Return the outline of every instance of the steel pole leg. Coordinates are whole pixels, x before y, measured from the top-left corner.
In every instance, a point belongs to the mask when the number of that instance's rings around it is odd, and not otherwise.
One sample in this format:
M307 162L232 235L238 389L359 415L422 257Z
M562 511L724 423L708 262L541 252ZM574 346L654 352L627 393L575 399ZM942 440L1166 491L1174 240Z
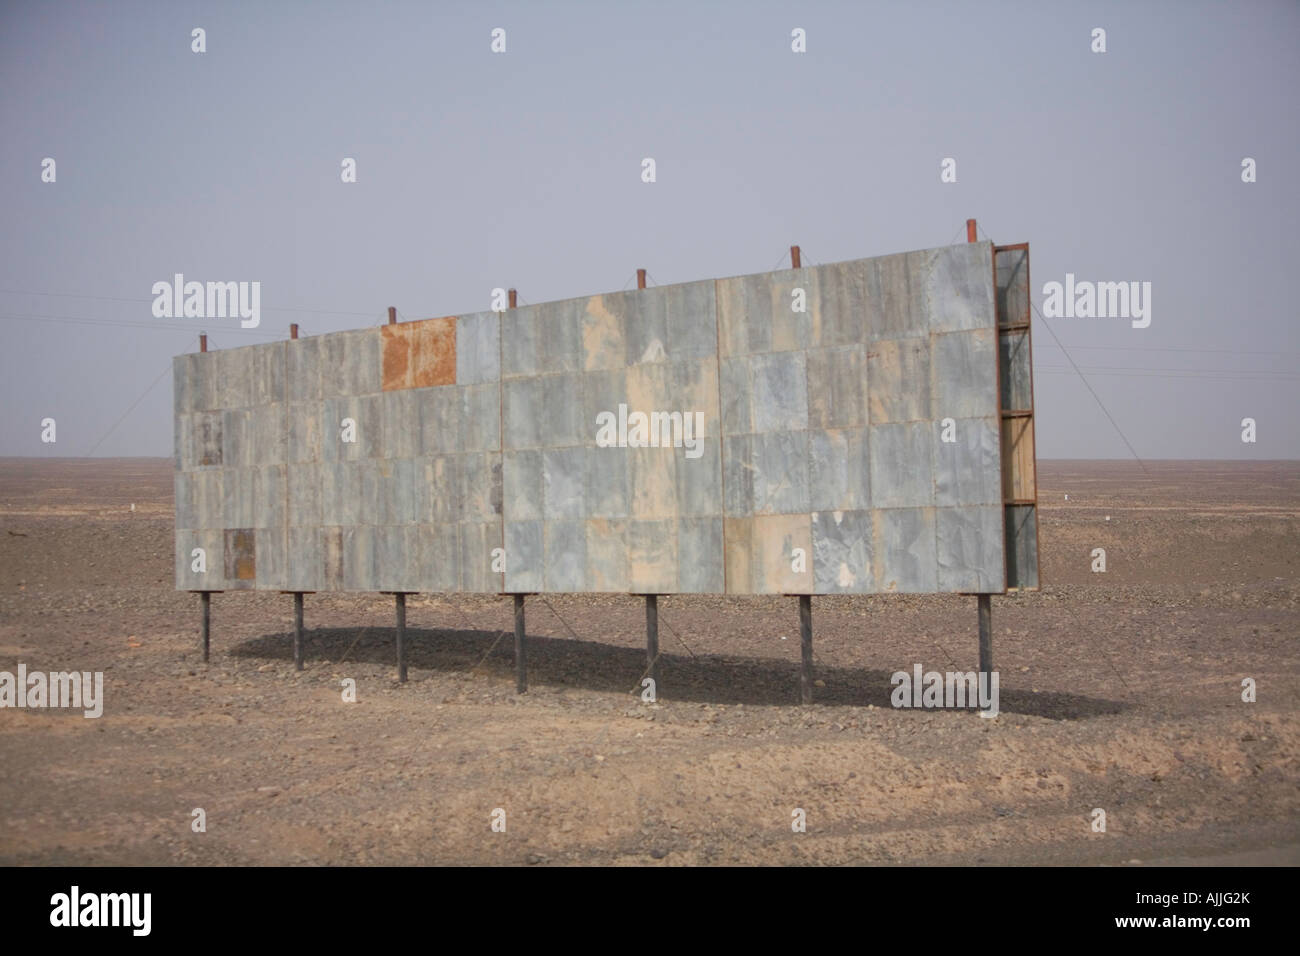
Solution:
M812 628L811 595L799 595L801 650L800 688L802 705L812 704L813 675Z
M525 594L514 594L514 640L515 656L516 690L517 694L524 694L527 689L527 670L525 636Z
M293 649L295 670L303 671L303 617L304 595L297 591L294 595L294 638Z
M979 651L979 665L981 674L991 674L993 669L992 652L991 601L990 594L977 594L978 604Z
M201 592L201 612L202 620L201 635L202 657L205 664L209 661L210 626L210 592Z
M396 593L395 597L396 617L396 642L399 682L407 682L407 668L405 647L406 605L404 593Z
M658 615L657 595L646 595L646 622L648 675L654 683L654 694L657 701L661 692L660 681Z

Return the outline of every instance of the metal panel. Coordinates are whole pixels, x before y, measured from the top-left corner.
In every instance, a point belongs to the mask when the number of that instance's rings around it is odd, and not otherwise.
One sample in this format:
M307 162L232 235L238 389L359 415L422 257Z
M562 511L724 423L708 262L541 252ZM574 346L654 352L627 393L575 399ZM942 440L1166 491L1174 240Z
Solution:
M806 286L808 275L815 277L815 296L810 293L808 302L813 303L812 339L808 345L815 347L837 347L857 345L872 338L873 315L881 306L874 298L875 268L871 260L858 260L802 270L799 286Z
M199 412L193 420L193 433L195 445L195 457L199 467L221 466L225 463L223 455L223 426L224 412Z
M179 416L204 410L209 406L203 401L201 390L205 385L210 384L208 377L202 375L199 366L199 354L187 354L173 357L173 401L174 415Z
M797 351L756 356L752 359L753 405L753 425L756 432L789 431L806 428L808 424L808 384L806 376L805 352Z
M505 573L499 561L506 560L503 546L504 534L503 523L499 520L491 522L462 522L460 529L460 538L463 562L461 568L462 586L464 590L476 592L499 593L505 591Z
M506 380L523 376L536 376L539 371L539 333L534 310L525 306L501 314L501 376Z
M750 517L728 517L724 518L723 528L724 540L724 566L726 589L727 594L754 594L754 553L753 549L754 529L754 519Z
M283 528L286 523L287 484L284 465L273 465L249 470L253 473L252 524L258 528Z
M751 355L776 351L806 350L812 343L814 324L820 312L816 290L810 281L817 273L800 269L722 279L716 283L718 333L723 357ZM796 289L803 290L802 303L807 311L796 311Z
M256 531L251 528L233 528L224 530L224 573L227 586L233 588L249 586L256 580Z
M202 547L199 540L203 532L179 527L179 519L175 534L174 569L174 585L177 590L199 590L206 589L206 575L193 571L193 549Z
M435 387L414 392L416 406L418 410L420 433L420 452L424 455L457 452L462 449L461 426L462 407L458 388L453 387Z
M249 422L251 411L246 409L226 410L222 413L221 430L222 449L219 463L228 468L241 468L253 465L256 461L249 446Z
M223 475L222 487L223 497L220 526L226 528L250 528L255 526L257 508L256 469L251 468L227 469Z
M322 397L321 369L322 337L310 337L293 340L286 344L286 376L287 398L288 402L318 402Z
M596 518L624 518L630 514L631 489L630 480L630 459L623 448L611 447L607 448L589 447L584 449L586 461L586 481L584 489L584 499L587 515ZM528 505L508 492L506 498L514 508L517 504L523 512L528 510ZM506 473L510 479L511 465L507 462Z
M680 515L720 516L722 512L722 495L721 472L719 467L720 441L716 438L704 438L699 441L696 450L698 457L692 457L690 452L674 458L677 512Z
M464 517L460 498L461 476L461 455L444 455L420 459L419 463L423 473L417 482L417 521L422 524L441 524L458 522Z
M333 526L355 526L363 521L362 473L363 462L337 462L322 465L320 471L321 482L320 487L322 520Z
M457 389L460 399L460 422L458 447L465 451L477 451L496 450L501 448L501 391L497 384L462 387Z
M875 508L902 508L928 506L934 503L934 486L931 463L932 447L936 441L935 426L927 421L903 424L877 425L869 428L871 500Z
M177 529L176 578L176 588L183 590L224 590L226 585L224 573L224 532L220 530L201 530ZM202 549L202 563L194 553L194 549Z
M678 569L679 578L677 590L683 593L722 593L725 589L723 540L723 521L720 516L679 517L677 525Z
M1030 320L1031 291L1029 287L1029 270L1028 247L997 248L995 258L997 281L997 311L999 325L1019 326L1028 324Z
M1007 586L1030 589L1039 587L1036 509L1034 505L1010 505L1005 508L1007 550Z
M669 400L668 408L694 415L693 421L702 422L702 427L693 429L693 435L717 437L720 433L719 424L719 369L715 358L675 358L670 361L668 371ZM590 377L584 380L584 387Z
M988 414L997 401L998 378L996 333L992 328L935 335L931 337L932 417L937 420L976 417Z
M882 340L875 342L869 354L868 391L869 400L868 409L869 420L873 425L928 420L931 416L930 340L927 336L903 340Z
M605 297L606 305L613 304L624 316L623 327L625 342L625 362L631 367L646 363L658 363L666 361L669 341L667 327L667 298L663 288L654 288Z
M579 592L587 589L586 578L587 559L585 522L581 520L557 520L545 522L544 590L555 592Z
M321 344L319 357L321 398L328 398L374 394L381 391L381 334L378 327L320 336L319 340Z
M721 417L721 431L725 434L745 434L754 432L753 391L750 360L745 357L723 358L719 366Z
M585 499L584 495L586 463L588 449L580 447L549 449L542 453L542 472L544 496L543 514L546 520L559 519L578 519L586 516Z
M1010 418L1002 420L1003 487L1003 494L1006 501L1024 502L1036 500L1035 457L1031 418Z
M417 461L409 459L383 459L367 463L363 470L363 498L375 506L373 512L376 524L385 526L410 525L416 523L418 506L417 474ZM419 472L423 478L423 462L419 462Z
M321 460L326 463L358 460L361 456L361 437L368 424L360 414L361 398L354 396L326 399L322 404L321 437Z
M378 394L372 394L359 397L353 401L353 416L356 422L356 441L349 444L345 457L351 460L362 458L375 458L384 457L386 453L385 422L385 396Z
M493 312L482 312L458 317L456 321L456 333L455 350L456 360L455 383L462 385L473 385L499 381L501 366L500 314Z
M287 342L277 342L251 347L251 362L250 399L249 404L255 407L286 401L286 354Z
M214 373L217 377L215 385L215 407L223 409L240 409L250 407L253 403L252 382L254 371L253 357L249 348L245 347L209 353L214 356Z
M871 508L871 475L869 428L854 428L840 430L811 430L808 434L809 507L813 511L853 511Z
M504 495L508 521L523 521L540 520L543 516L543 451L535 450L508 451L504 453L503 468Z
M174 473L175 529L197 530L206 527L203 514L204 506L200 499L195 486L202 477L202 473L190 473L178 471Z
M576 372L583 368L582 343L582 333L585 301L576 299L542 304L519 310L521 319L531 319L536 325L537 357L537 371L542 372Z
M590 434L594 437L599 417L603 414L612 415L617 421L620 406L628 403L628 370L624 368L609 370L599 370L585 373L582 380L583 396L582 422L585 433Z
M870 593L876 590L872 558L873 540L872 512L865 510L835 511L817 511L812 514L812 538L811 567L814 574L815 592L820 593Z
M938 586L939 590L973 593L991 593L1005 590L1003 517L1001 505L996 504L980 507L936 508L936 536L938 571Z
M621 300L613 297L597 295L586 300L583 309L581 330L582 342L582 368L587 371L608 370L622 370L626 365L626 351L625 318L619 306Z
M419 405L416 400L418 394L408 389L386 392L380 397L381 417L384 424L384 438L383 457L394 459L411 458L420 454L422 437Z
M375 529L372 525L356 525L343 528L342 539L342 572L344 589L354 591L376 591L380 589L379 577L376 572Z
M812 539L812 518L810 514L791 514L759 515L754 518L751 543L753 554L751 569L753 590L757 593L811 593L814 589L814 576L808 566L814 554ZM802 553L802 563L799 559L797 550Z
M286 476L288 484L287 517L291 528L311 528L319 525L322 519L321 496L321 486L322 474L319 465L313 464L291 464L286 467Z
M865 345L855 345L833 349L817 349L807 352L808 425L813 428L830 429L849 428L868 424L868 363Z
M457 521L432 525L422 524L416 527L421 590L445 593L471 589L461 581L462 557L460 539L461 525Z
M456 317L448 317L380 326L382 357L382 387L385 391L455 384L457 367L456 348Z
M629 463L630 514L634 517L644 518L655 517L675 517L677 513L676 490L676 456L671 449L638 447L625 450Z
M716 321L715 282L708 280L661 287L665 297L664 307L666 316L667 336L666 346L670 359L687 361L688 365L701 359L716 359L718 334ZM708 362L709 367L715 367L715 362Z
M224 527L223 515L224 509L224 474L220 469L207 469L188 473L178 473L175 484L177 511L177 526L193 529L220 529Z
M547 425L543 404L544 380L539 377L508 380L503 384L503 398L504 448L509 449L536 448L543 444L543 434Z
M904 340L927 335L931 330L926 308L925 279L930 267L929 253L918 252L885 256L867 260L868 303L871 337L876 340Z
M289 557L284 590L305 591L319 591L325 588L320 530L314 526L307 527L290 527L288 533L288 553Z
M323 569L323 590L342 590L344 586L344 531L343 527L329 526L321 529L319 538Z
M249 464L263 465L284 463L287 454L286 405L282 402L275 402L250 409L245 420L247 445L246 458Z
M934 454L934 484L935 504L942 506L999 504L1002 500L1000 479L999 419L991 417L954 420L950 429L938 424L928 426L936 436L932 446ZM950 435L952 441L945 441L945 435Z
M1003 332L1000 336L1001 407L1006 410L1030 410L1033 406L1029 339L1028 330L1013 332Z
M575 373L562 373L540 377L542 392L541 420L538 432L538 445L557 446L581 444L595 431L587 426L582 415L582 375ZM535 417L539 417L536 405L530 412Z
M257 587L281 590L288 587L290 558L286 528L282 526L256 529L256 539L257 561L255 577Z
M586 555L587 559L586 576L589 591L624 592L629 590L627 534L627 518L590 518L585 523Z
M938 333L989 327L994 311L994 292L989 276L992 244L988 242L976 242L927 251L924 293L928 318L927 327L930 332Z
M672 593L677 590L677 567L676 522L675 518L660 518L650 519L632 518L627 521L626 547L628 554L628 590L634 593L661 594Z
M460 470L461 477L460 496L463 519L479 521L498 519L503 516L503 470L501 454L496 452L461 455Z
M732 516L803 512L810 511L808 467L808 431L728 436L724 439L723 474L726 514Z
M931 508L878 509L874 514L874 551L878 590L883 592L922 593L935 591L938 587L937 576L935 525L935 509Z
M292 402L288 405L286 416L287 447L286 451L287 461L295 463L319 463L322 459L323 404L319 402L304 403Z
M542 520L508 521L505 525L505 584L507 592L534 592L543 590L544 541L543 536L543 524Z
M418 529L412 525L397 526L386 525L374 527L374 548L376 571L375 590L404 592L422 590L421 569L419 558Z
M174 409L173 434L173 466L175 471L194 468L192 416Z

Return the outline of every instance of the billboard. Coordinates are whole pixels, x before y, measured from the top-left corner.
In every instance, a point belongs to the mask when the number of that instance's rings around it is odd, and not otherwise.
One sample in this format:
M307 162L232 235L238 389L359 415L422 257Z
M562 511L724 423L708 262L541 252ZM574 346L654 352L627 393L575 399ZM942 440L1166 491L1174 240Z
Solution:
M980 242L839 263L629 291L310 337L175 358L176 585L184 590L227 590L546 593L573 592L772 594L1001 592L1038 585L1027 247Z

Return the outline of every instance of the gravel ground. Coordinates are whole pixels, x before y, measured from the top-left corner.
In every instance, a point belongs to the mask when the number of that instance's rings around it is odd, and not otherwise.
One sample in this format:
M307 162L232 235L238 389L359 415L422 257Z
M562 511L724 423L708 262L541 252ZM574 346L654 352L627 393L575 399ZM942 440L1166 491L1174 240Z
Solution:
M105 704L99 720L66 710L0 708L0 861L9 864L774 864L1300 863L1297 706L1300 701L1300 464L1161 461L1155 464L1040 462L1042 591L993 599L994 659L1001 676L1001 715L990 721L971 711L893 709L889 676L900 669L971 670L977 665L974 598L894 596L814 599L816 704L798 706L798 602L786 599L661 598L662 683L657 704L641 703L644 604L631 596L529 598L529 693L514 695L510 599L491 596L423 596L408 600L410 682L396 683L392 598L359 594L307 597L307 669L292 669L292 599L276 594L228 593L214 597L212 662L200 661L198 598L172 589L171 462L152 460L0 460L0 469L0 669L103 671ZM1089 570L1096 547L1107 549L1107 573ZM1257 702L1241 701L1245 677L1257 681ZM1092 832L1093 809L1106 811L1106 832ZM356 703L343 702L343 680L356 681ZM792 832L794 810L804 811L807 832ZM493 811L504 810L505 832L492 830ZM206 831L194 832L194 809L203 809Z

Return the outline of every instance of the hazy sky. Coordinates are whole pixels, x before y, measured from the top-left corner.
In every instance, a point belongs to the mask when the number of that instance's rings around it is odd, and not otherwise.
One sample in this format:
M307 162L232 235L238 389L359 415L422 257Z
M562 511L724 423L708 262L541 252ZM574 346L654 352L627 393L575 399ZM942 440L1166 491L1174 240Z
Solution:
M0 3L0 455L172 455L170 357L194 349L202 327L216 349L283 338L293 320L308 334L375 324L393 304L407 320L487 309L492 288L515 286L529 303L621 289L640 265L660 284L772 270L795 242L818 264L963 241L968 216L996 243L1029 241L1036 303L1050 280L1151 282L1151 325L1135 329L1128 318L1056 318L1049 324L1143 458L1300 458L1300 319L1295 309L1300 225L1300 3L896 3L292 3L249 3ZM1033 317L1038 457L1130 457L1123 443L1037 316ZM180 272L190 279L260 281L262 325L241 331L238 319L154 319L151 286ZM41 419L57 419L57 443L41 443ZM1241 442L1241 419L1257 420L1257 443ZM956 159L957 183L940 182L941 161ZM341 182L343 158L356 158L357 183ZM642 158L655 158L657 182L641 182ZM191 52L193 28L206 30L206 53ZM805 29L807 53L791 52L793 29ZM1243 158L1255 159L1257 182L1242 183ZM506 30L506 53L490 51L495 27ZM44 158L56 160L56 182L41 182ZM1106 53L1091 52L1096 27L1105 29Z

